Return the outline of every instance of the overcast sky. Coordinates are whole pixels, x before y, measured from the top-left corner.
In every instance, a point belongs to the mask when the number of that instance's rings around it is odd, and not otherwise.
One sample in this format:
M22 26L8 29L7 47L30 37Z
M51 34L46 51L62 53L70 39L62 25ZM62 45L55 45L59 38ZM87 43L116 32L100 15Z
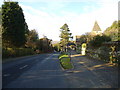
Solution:
M27 23L30 30L32 29L36 29L39 34L40 39L44 35L48 37L48 38L54 40L52 41L60 40L59 36L60 34L60 28L63 24L67 23L70 29L70 31L73 35L73 36L77 35L81 35L85 33L86 32L90 32L92 29L95 22L96 20L102 30L103 31L113 23L113 21L118 20L118 1L120 0L11 0L14 1L18 1L20 6L22 7L25 17ZM0 3L2 4L1 0Z

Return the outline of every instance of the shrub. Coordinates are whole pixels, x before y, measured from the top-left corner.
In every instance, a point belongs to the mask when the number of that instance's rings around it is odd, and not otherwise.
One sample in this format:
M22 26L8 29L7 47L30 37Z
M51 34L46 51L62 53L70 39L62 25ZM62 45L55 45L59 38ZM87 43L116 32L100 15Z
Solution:
M2 51L2 57L3 59L13 57L18 57L22 56L31 55L35 54L34 50L29 48L13 48L15 49L11 48L6 48L8 49L3 48Z
M109 36L104 36L106 35L100 36L98 35L92 38L94 39L89 42L89 43L91 47L97 48L101 46L103 42L107 42L112 40L111 39Z
M97 49L98 55L100 59L108 62L110 60L109 56L110 58L110 53L111 49L109 47L104 46L100 47L98 50Z
M66 54L60 54L58 58L59 58L61 66L65 69L69 69L73 68L73 66L70 60L71 60L69 56L65 53Z
M2 48L2 58L5 58L10 57L10 51L4 48Z

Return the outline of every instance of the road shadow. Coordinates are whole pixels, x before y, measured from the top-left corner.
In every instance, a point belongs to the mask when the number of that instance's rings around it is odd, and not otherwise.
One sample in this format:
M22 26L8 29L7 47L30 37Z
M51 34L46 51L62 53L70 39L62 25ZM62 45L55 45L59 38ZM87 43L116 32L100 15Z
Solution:
M118 67L117 67L110 63L105 62L102 60L100 60L89 58L88 57L84 55L78 54L76 52L72 52L71 54L71 58L74 65L74 68L73 73L77 73L81 74L87 71L88 70L94 74L102 80L112 87L118 87ZM87 69L82 70L82 66L84 69L84 67Z

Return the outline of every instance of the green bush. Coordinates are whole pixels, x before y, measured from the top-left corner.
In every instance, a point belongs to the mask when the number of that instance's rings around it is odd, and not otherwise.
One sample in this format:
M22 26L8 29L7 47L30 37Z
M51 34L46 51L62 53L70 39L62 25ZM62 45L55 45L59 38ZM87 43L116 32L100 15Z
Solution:
M60 54L58 58L59 58L61 66L65 69L69 69L73 68L73 66L70 60L71 60L69 56L68 57L67 53L62 54L64 53Z
M109 56L110 58L110 53L111 49L109 47L103 46L101 47L97 50L99 52L97 52L100 59L106 61L107 63L110 59Z
M93 49L95 50L90 49L86 51L87 55L88 56L89 56L96 59L102 60L106 62L116 63L120 63L119 58L120 60L120 56L119 52L117 53L113 52L115 53L113 53L111 48L106 46L102 46L97 49Z
M3 59L13 57L18 57L22 56L31 55L35 54L34 50L29 48L13 48L15 49L11 48L6 48L8 49L3 48L2 51L2 57Z
M4 48L2 48L2 58L5 58L10 57L10 51Z
M61 64L64 69L69 69L73 68L73 66L71 62L70 63L70 58L68 56L67 58L65 57L60 60Z
M90 41L89 44L91 47L98 48L102 45L103 42L107 42L111 41L111 38L110 37L105 35L101 36L98 35L92 38L94 39Z
M87 55L93 58L103 60L107 62L111 61L110 60L110 53L111 49L105 46L102 46L97 49L92 50L94 49L90 50L92 49L90 49L86 51Z
M120 53L118 53L118 58L117 58L119 66L120 64ZM119 50L119 52L120 52L120 51Z
M70 56L66 55L62 54L64 55L60 55L59 58L60 59L64 58L65 56L66 58Z
M61 52L61 54L57 57L59 58L63 55L68 55L68 53L66 52Z

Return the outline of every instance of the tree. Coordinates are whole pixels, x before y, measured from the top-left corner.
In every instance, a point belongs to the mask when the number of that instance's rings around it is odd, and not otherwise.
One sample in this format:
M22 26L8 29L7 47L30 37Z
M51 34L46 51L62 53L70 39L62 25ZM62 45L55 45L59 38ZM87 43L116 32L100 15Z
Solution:
M63 51L66 51L66 46L69 41L70 38L72 38L74 37L71 37L72 33L71 34L67 24L65 24L59 29L61 29L60 32L61 32L60 37L61 38L60 42L61 46L63 49Z
M34 28L33 30L29 31L27 37L27 41L25 46L33 49L36 49L37 45L36 45L38 42L39 38L38 34Z
M118 41L120 41L120 19L118 22Z
M0 6L0 27L2 24L2 8Z
M80 37L76 39L78 39L78 44L81 45L83 44L81 43L86 43L87 44L91 41L89 40L93 40L91 39L95 36L93 35L89 32L85 32L87 33L80 35L82 36L78 36Z
M10 47L20 47L25 45L26 39L26 35L25 35L27 32L28 28L26 27L27 25L25 21L25 20L22 8L19 6L18 2L4 2L4 4L2 6L2 40L3 46Z
M55 51L60 51L60 47L59 43L55 43L54 45L53 43L53 47Z
M114 21L111 26L107 28L104 32L105 35L110 36L110 38L113 40L111 41L116 41L120 40L119 33L120 33L119 30L119 21Z
M2 22L2 10L0 6L0 47L2 47L2 24L1 26Z
M45 35L44 37L40 39L38 45L38 49L42 51L43 52L49 52L53 51L53 48L51 42L52 40L47 38Z

